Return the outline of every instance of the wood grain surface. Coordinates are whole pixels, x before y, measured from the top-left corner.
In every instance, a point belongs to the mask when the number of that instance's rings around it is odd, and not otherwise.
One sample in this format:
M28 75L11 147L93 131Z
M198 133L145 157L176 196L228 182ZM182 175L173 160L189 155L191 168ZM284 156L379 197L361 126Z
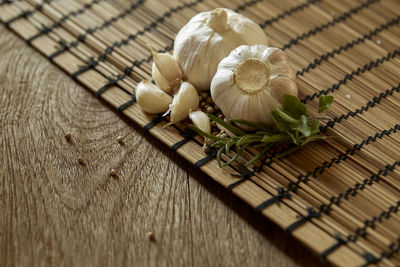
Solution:
M0 234L0 266L299 266L320 266L325 264L290 236L255 212L208 177L195 169L165 146L116 113L107 104L102 103L51 63L2 26L0 26ZM113 167L117 170L118 176L114 178L108 174ZM73 135L70 143L63 136L67 131ZM153 243L146 234L153 231L156 239ZM120 145L117 141L119 135L124 136L124 144ZM80 165L77 160L81 156L86 164Z

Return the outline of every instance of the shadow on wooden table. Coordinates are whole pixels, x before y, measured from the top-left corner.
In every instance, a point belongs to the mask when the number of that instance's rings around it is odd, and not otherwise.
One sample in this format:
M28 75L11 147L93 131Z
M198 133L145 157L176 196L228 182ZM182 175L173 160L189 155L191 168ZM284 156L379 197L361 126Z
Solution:
M224 188L214 180L212 178L204 179L207 175L193 166L180 156L176 157L172 151L165 145L128 119L119 113L117 114L136 131L138 132L172 161L174 161L181 168L188 171L191 177L193 178L207 190L219 199L223 203L242 218L267 239L276 247L285 253L289 257L293 259L296 263L302 266L331 266L328 262L324 261L299 241L290 235L277 225L260 214L256 212L253 208ZM101 100L102 104L109 106L109 104Z

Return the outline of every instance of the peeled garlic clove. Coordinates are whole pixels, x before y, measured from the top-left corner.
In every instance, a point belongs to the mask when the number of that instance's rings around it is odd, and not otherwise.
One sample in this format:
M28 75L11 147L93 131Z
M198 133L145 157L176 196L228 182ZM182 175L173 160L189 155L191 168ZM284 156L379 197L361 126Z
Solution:
M137 86L135 94L137 102L142 109L146 112L151 114L155 114L162 113L168 110L170 104L172 103L173 99L172 97L153 84L149 81L141 81Z
M167 53L159 53L152 51L153 57L152 76L158 86L164 91L172 95L174 89L181 81L183 76L180 68L176 60L171 54Z
M196 108L199 104L199 97L197 91L194 86L186 82L182 82L178 91L175 95L170 106L171 115L170 113L170 122L165 126L168 126L183 120L187 118L189 115L190 110Z
M294 73L291 68L286 55L281 49L259 45L251 46L243 45L233 50L228 57L224 58L220 63L217 71L211 83L211 95L216 105L218 105L227 119L241 119L267 126L272 126L273 122L269 114L275 107L281 108L283 95L292 95L297 96L298 92ZM250 130L250 127L243 125L239 125L242 129Z
M204 132L211 134L211 125L209 117L203 112L201 111L193 111L189 113L189 117L195 126ZM205 143L207 140L207 138L205 138Z

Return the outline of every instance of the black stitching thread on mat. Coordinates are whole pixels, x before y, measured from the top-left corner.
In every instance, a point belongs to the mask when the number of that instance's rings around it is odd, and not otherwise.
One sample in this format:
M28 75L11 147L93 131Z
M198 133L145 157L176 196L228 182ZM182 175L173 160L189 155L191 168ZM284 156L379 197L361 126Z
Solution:
M371 264L375 264L379 262L379 259L377 258L373 255L372 254L367 252L363 256L366 261L366 263L362 266L367 266Z
M25 10L23 11L18 15L4 22L3 22L6 27L9 27L11 23L21 18L28 18L28 17L33 15L35 12L40 11L42 10L45 4L48 4L55 0L44 0L43 3L40 4L35 6L36 7L32 10ZM8 2L7 1L4 3L12 3L12 1Z
M303 174L298 175L297 178L298 180L295 182L290 182L288 185L288 190L295 192L297 190L300 183L307 183L310 178L323 173L326 169L330 168L334 164L338 164L342 161L344 161L351 155L355 155L356 151L360 151L363 147L371 142L375 142L377 139L381 139L384 136L388 136L399 131L400 129L400 125L396 123L396 125L388 130L384 130L372 136L368 136L366 139L359 143L354 145L352 148L348 149L343 153L342 153L328 161L323 162L322 164L314 168L314 170L310 171L303 175Z
M79 43L84 42L87 37L87 35L92 34L97 31L105 28L109 26L113 23L131 13L143 3L146 1L144 0L139 0L138 2L131 4L130 8L125 10L124 12L108 20L103 22L104 23L99 26L94 26L96 27L86 29L84 33L79 35L76 41L72 41L71 43L66 43L66 47L59 51L56 51L54 54L58 55L72 48L77 46ZM103 55L98 58L98 61L104 61L104 59L105 55ZM53 59L56 55L50 55Z
M355 230L354 234L349 234L346 238L342 239L343 238L337 239L337 243L336 243L321 253L321 258L325 258L330 254L340 247L342 245L344 245L350 242L356 242L360 236L365 238L367 234L368 234L366 230L370 228L374 229L376 226L376 222L382 222L383 219L389 219L393 214L397 213L400 207L400 201L399 201L394 205L390 206L386 211L382 211L379 215L380 216L374 216L370 219L365 220L363 226L359 227Z
M314 69L323 62L336 55L340 55L342 51L345 51L365 41L365 40L369 40L374 36L381 32L382 31L387 29L399 23L400 21L400 16L399 16L386 23L381 25L368 33L359 38L347 43L343 45L338 48L324 54L317 58L311 63L306 67L296 72L296 75L299 76L303 75L313 69Z
M394 58L399 55L400 55L400 47L392 52L388 52L387 55L377 59L365 64L361 67L358 67L357 70L353 70L352 72L345 75L344 78L327 89L316 92L310 95L307 95L303 100L302 98L302 103L306 103L309 101L313 100L314 98L329 94L334 92L338 90L341 86L342 85L344 85L355 77L361 75L361 74L371 70L372 68L377 67L381 64Z
M250 171L246 166L242 165L240 165L239 168L239 174L231 174L231 176L237 177L241 178L240 179L227 186L227 190L230 191L232 191L234 187L238 186L240 184L249 179L254 175L254 171Z
M83 67L71 74L71 76L73 79L77 79L78 76L83 73L89 70L90 69L95 68L99 63L92 58L94 57L90 57L88 61L88 65L87 65Z
M386 259L390 259L395 254L400 252L400 238L397 238L397 245L393 242L387 247L389 247L389 251L387 252L382 252L379 258L374 257L373 255L369 256L370 255L364 255L365 260L366 258L366 263L362 266L367 266L370 264L376 264L386 258Z
M364 190L367 185L372 185L373 181L379 182L380 178L378 177L381 175L386 177L389 171L393 171L396 166L400 166L400 160L390 165L389 164L382 168L378 170L378 172L372 175L368 178L364 179L362 184L356 183L354 187L348 189L345 193L341 193L337 196L332 196L328 204L322 203L317 212L321 217L322 213L328 214L332 210L331 206L335 204L339 207L342 202L342 198L348 199L348 195L356 196L358 192ZM379 216L373 216L372 219L366 220L363 227L358 227L355 231L354 235L347 236L345 240L340 240L331 247L326 250L322 252L321 256L325 257L341 246L349 242L355 242L360 236L365 237L367 234L366 229L369 227L374 228L377 221L381 223L383 219L389 219L392 213L396 213L399 209L400 205L400 201L394 206L390 206L387 211L382 211Z
M257 213L258 212L261 212L267 207L270 205L275 203L275 204L279 205L283 198L290 198L291 196L292 195L288 192L286 192L284 187L277 187L277 195L274 196L258 205L256 208Z
M386 99L389 95L393 95L393 93L397 92L397 94L400 90L400 82L397 86L380 93L378 96L374 96L373 99L367 102L366 105L356 109L355 111L350 111L346 114L344 114L329 121L327 123L325 126L320 127L320 131L324 133L325 132L326 132L328 128L332 128L336 123L340 123L343 119L347 119L350 117L354 117L359 114L361 114L369 109L373 107L381 102L381 100Z
M11 0L3 0L0 2L0 6L6 4L11 4L14 2Z
M60 44L61 49L48 56L48 59L51 61L53 61L54 57L55 57L61 54L65 51L69 49L67 43L63 40L62 39L58 41L59 46Z
M264 0L252 0L250 1L238 6L238 7L234 9L235 12L239 12L245 9L262 1Z
M118 111L121 112L122 112L127 108L135 103L136 103L136 98L135 94L132 94L131 97L131 99L120 106L118 107Z
M312 4L314 4L318 2L321 2L321 0L308 0L308 1L292 8L280 14L275 17L269 19L258 25L262 28L264 28L270 25L275 22L288 16L295 12L300 11Z
M299 174L296 182L289 182L287 188L283 188L278 194L260 204L257 209L259 212L261 208L265 208L268 206L264 203L273 204L272 198L273 199L279 198L282 194L290 193L291 192L295 193L299 187L300 183L307 183L310 177L318 175L323 173L326 169L330 167L334 164L338 164L342 161L345 161L350 156L361 150L364 146L368 144L384 137L400 131L400 125L396 124L391 128L377 133L372 136L369 136L361 142L357 144L353 145L353 147L349 149L328 161L323 162L322 165L315 167L314 170L310 171L305 174ZM347 190L345 194L341 194L337 197L331 197L329 204L322 204L318 211L322 212L329 212L333 204L339 204L343 198L347 198L350 193L354 194L358 190L363 190L366 184L371 181L365 179L363 183L356 187L355 191Z
M335 18L329 22L316 27L313 29L291 40L281 48L284 50L289 48L293 45L297 44L299 41L309 37L318 33L325 29L326 29L340 22L345 20L365 8L376 2L381 1L379 0L369 0L350 10Z
M72 11L68 13L62 17L56 22L55 22L50 26L48 27L42 24L42 28L39 32L27 39L25 40L28 44L32 42L34 40L44 34L46 34L53 31L54 29L59 28L62 24L63 23L71 17L78 16L76 15L83 14L86 10L90 9L96 4L105 0L92 0L91 2L86 4L81 8L77 10Z
M131 65L131 66L126 67L125 71L123 74L119 74L115 77L117 78L109 77L107 78L111 81L103 87L98 90L96 94L96 96L100 96L102 93L113 85L117 85L119 81L122 81L134 70L132 69L143 61L150 61L152 57L150 56L149 58L142 60L138 61L134 61ZM92 58L89 58L88 65L85 66L79 69L71 75L76 80L78 76L91 69L95 67L100 63ZM121 89L125 91L122 87ZM165 51L161 51L159 52L163 52ZM103 60L101 61L104 61L104 57Z
M98 97L99 97L107 90L111 87L115 85L116 85L116 84L118 80L110 77L107 77L108 81L109 82L102 87L96 91L95 95Z
M196 168L200 168L207 163L212 160L215 159L218 151L219 150L214 147L210 147L210 153L204 158L197 161L194 165Z
M184 138L171 146L170 149L174 151L178 150L181 147L188 142L192 140L194 139L192 138L196 135L195 131L191 130L190 128L186 128L181 134Z
M112 18L103 22L101 25L90 28L87 29L84 33L79 35L78 38L78 42L82 42L86 39L87 35L91 34L95 32L103 29L110 26L113 23L121 19L130 14L146 1L144 0L139 0L136 2L131 4L129 8L125 9L124 12L123 12Z
M164 120L165 120L165 117L161 116L158 116L156 117L150 122L143 127L143 128L145 131L149 131L151 129L159 123Z
M297 192L296 191L299 187L299 183L307 183L309 179L323 173L326 169L330 168L334 164L338 164L343 161L347 160L350 155L355 155L356 151L360 151L364 146L370 144L368 143L374 142L378 139L382 139L384 136L388 136L399 131L400 131L400 125L396 124L395 126L387 130L384 130L372 136L369 136L361 142L357 144L355 144L352 148L348 149L343 153L341 153L337 156L328 161L323 162L322 165L317 166L313 170L306 173L307 174L301 174L297 176L298 180L295 182L289 182L287 191ZM335 205L339 203L342 197L347 198L349 193L346 192L343 196L339 196L336 201L331 199L331 202L335 202ZM364 183L363 187L366 185Z
M106 56L112 53L116 47L121 47L128 44L129 42L146 33L152 30L166 19L175 13L184 9L192 7L204 1L205 0L197 0L190 3L186 3L176 7L171 8L160 17L150 24L145 27L144 29L139 31L134 34L129 35L125 38L118 42L114 42L111 46L107 47L104 53L98 57L96 61L104 61ZM85 39L87 35L93 33L94 31L102 29L110 25L117 20L117 17L121 19L122 13L120 15L104 22L101 26L96 27L86 30L85 34L81 35L81 41ZM69 48L76 47L80 41L79 42L79 38L78 41L71 42L68 46ZM144 0L140 0L139 2L144 2Z
M28 10L24 10L26 11L23 11L18 15L17 16L10 19L4 22L4 23L8 28L10 24L17 20L21 18L26 18L32 15L35 12ZM39 7L38 5L37 7Z
M319 212L315 211L312 207L308 207L307 210L307 214L302 216L299 216L300 220L296 221L290 225L286 228L286 231L290 233L308 221L309 221L313 218L318 218L322 215Z
M346 242L346 241L339 236L335 236L335 238L337 241L336 243L321 253L320 256L324 259L330 254L336 250L341 246L347 243Z
M400 207L400 200L394 206L390 206L387 211L382 211L378 217L374 216L372 219L364 221L364 226L356 229L353 235L349 235L344 239L337 239L338 242L333 245L333 246L322 252L321 256L325 257L341 246L350 242L355 242L360 236L364 237L368 234L366 230L370 227L374 229L376 221L380 222L384 219L389 219L393 213L397 213ZM328 214L331 209L331 205L335 204L339 206L341 202L341 198L345 195L343 194L339 194L339 197L331 197L330 204L326 205L321 205L317 211L312 210L312 208L313 207L307 208L312 211L308 217L314 218L322 216L322 213ZM365 187L365 185L374 180L370 178L375 179L381 175L378 173L382 172L383 177L387 175L388 171L393 171L396 165L400 166L400 160L391 165L386 165L386 167L379 170L376 174L372 175L369 179L365 179L365 184L356 183L354 189L353 187L353 192L357 192L357 190L363 190ZM307 221L303 216L301 219L288 226L287 229L290 232Z

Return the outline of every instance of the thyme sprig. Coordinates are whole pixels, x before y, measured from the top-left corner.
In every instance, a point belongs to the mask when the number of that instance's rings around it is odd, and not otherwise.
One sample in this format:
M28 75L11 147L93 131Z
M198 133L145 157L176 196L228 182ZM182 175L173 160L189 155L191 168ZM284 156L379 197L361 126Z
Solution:
M305 105L301 103L297 97L289 95L283 96L282 109L276 108L269 113L274 123L275 128L267 128L261 125L244 120L236 119L232 119L225 121L212 114L208 114L209 118L217 123L235 135L226 138L209 134L194 126L189 126L199 134L214 141L211 146L216 148L218 151L216 156L219 166L223 167L228 165L235 161L248 147L259 149L257 154L244 165L248 166L254 163L263 155L272 149L284 145L289 145L289 149L283 151L276 156L276 158L281 158L299 149L308 143L327 138L319 135L320 120L326 119L313 117L308 113ZM319 107L318 112L323 113L330 107L333 102L333 96L328 96L319 97ZM222 165L221 156L223 153L227 155L235 148L235 155L227 162ZM235 125L239 124L245 125L255 130L247 133Z

